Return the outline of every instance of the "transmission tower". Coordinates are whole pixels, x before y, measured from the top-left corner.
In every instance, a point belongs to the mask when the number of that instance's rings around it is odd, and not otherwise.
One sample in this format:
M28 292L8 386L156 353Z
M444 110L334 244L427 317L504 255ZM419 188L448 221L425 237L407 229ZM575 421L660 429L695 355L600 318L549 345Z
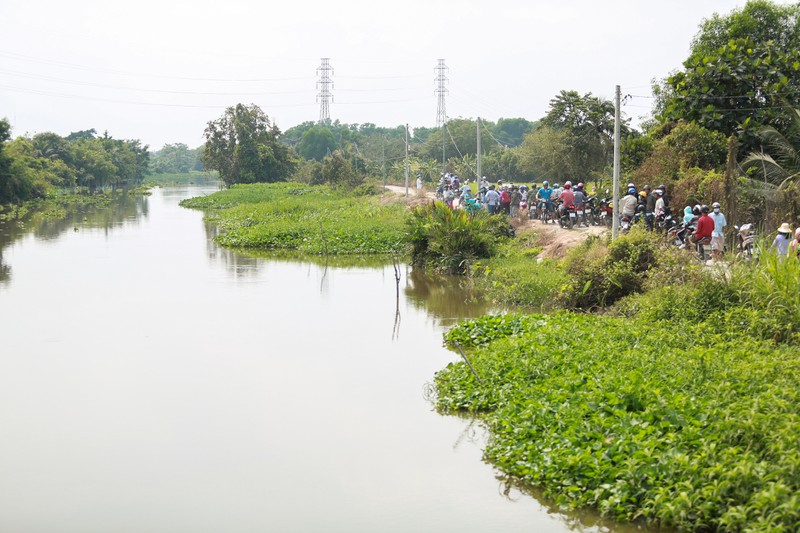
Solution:
M333 100L333 96L331 91L333 84L331 77L333 70L329 63L329 58L322 58L320 67L316 70L319 78L317 85L318 92L317 101L320 105L319 123L330 123L330 104Z
M438 63L435 69L437 76L435 80L437 83L437 88L435 91L438 96L437 113L436 126L444 126L447 121L445 102L445 95L449 92L446 86L448 79L446 73L448 69L445 65L445 59L438 59Z

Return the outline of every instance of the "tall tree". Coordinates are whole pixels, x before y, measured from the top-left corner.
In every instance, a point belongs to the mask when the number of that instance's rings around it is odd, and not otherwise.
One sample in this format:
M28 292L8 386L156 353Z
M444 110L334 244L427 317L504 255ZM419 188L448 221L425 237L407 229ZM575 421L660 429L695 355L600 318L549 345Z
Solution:
M583 177L602 172L610 163L613 152L613 141L615 109L613 103L588 93L582 95L575 91L563 90L550 101L550 109L541 122L543 126L564 132L566 136L564 140L575 151L569 157L578 167L574 170ZM623 119L621 126L621 135L628 135L630 131L627 120Z
M203 162L206 168L219 171L221 179L228 185L239 183L270 182L284 181L290 176L296 166L288 147L278 142L280 131L277 126L271 123L268 116L254 103L249 106L238 104L227 109L219 119L208 122L205 132L206 142L203 153Z

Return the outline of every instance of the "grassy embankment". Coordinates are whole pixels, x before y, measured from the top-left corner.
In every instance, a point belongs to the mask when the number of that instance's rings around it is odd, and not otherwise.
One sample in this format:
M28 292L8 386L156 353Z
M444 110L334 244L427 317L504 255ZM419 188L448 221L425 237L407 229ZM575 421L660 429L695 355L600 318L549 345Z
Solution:
M218 243L227 247L318 255L383 254L399 255L403 253L404 217L407 210L404 203L382 203L377 195L348 195L325 186L314 186L296 183L240 185L203 197L186 200L180 205L208 210L207 220L217 225L223 232L217 238Z

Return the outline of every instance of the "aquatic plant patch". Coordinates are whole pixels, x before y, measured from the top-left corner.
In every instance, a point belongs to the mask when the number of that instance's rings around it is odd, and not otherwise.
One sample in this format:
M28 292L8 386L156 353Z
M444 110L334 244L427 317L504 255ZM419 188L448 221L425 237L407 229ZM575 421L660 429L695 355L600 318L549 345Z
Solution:
M400 202L383 205L373 196L351 196L324 186L312 186L295 183L238 185L208 196L190 199L180 204L187 207L208 209L207 220L219 226L223 233L215 239L222 246L265 250L286 251L315 255L360 254L397 254L403 252L403 222L407 207Z
M446 343L464 346L482 383L478 382L464 363L453 363L436 375L439 409L482 413L493 435L484 454L501 470L539 489L568 509L589 505L618 520L642 520L690 531L800 531L800 355L796 347L738 334L734 326L685 323L679 333L669 335L670 323L560 312L549 315L488 316L460 324L447 332Z

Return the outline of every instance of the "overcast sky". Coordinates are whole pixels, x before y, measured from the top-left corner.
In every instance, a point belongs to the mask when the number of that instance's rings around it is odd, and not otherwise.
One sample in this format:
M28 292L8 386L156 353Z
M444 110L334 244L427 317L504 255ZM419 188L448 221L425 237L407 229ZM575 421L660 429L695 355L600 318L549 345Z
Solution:
M155 150L167 143L203 144L204 124L221 116L225 108L238 103L256 103L282 130L319 117L317 70L323 57L329 58L334 73L330 117L349 124L371 122L381 126L435 126L437 110L435 71L438 58L444 58L448 69L447 117L484 118L494 121L502 117L540 118L547 112L549 100L563 88L612 98L616 83L629 98L623 110L635 123L650 110L650 79L665 77L688 57L689 45L703 19L744 5L744 0L493 0L320 1L164 0L115 1L109 0L1 0L0 11L0 115L11 121L14 136L53 131L61 135L92 128L120 139L139 139Z

